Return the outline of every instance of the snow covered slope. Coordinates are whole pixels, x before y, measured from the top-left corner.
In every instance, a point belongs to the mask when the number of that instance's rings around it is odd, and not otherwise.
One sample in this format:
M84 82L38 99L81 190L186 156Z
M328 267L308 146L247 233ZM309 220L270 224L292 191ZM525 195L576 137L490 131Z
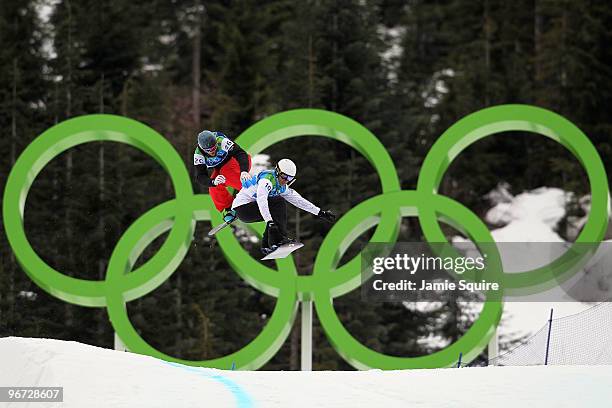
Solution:
M608 406L612 392L612 366L576 366L500 367L401 371L331 372L248 372L211 370L171 364L150 357L104 349L74 342L9 337L0 339L0 386L64 386L64 403L20 403L3 406L72 408L121 407L139 408L226 407L421 407L435 408L440 407L599 407Z

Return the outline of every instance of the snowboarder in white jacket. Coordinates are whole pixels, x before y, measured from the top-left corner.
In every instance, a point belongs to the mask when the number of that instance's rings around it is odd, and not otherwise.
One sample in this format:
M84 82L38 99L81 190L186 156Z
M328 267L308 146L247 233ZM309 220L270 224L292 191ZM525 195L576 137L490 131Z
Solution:
M334 222L337 216L328 210L322 210L304 198L290 186L295 180L297 170L294 162L288 159L281 159L273 170L264 170L255 175L250 179L242 183L242 188L235 198L232 204L232 209L236 211L237 218L246 223L265 221L266 227L261 243L261 249L264 254L270 253L281 245L294 242L287 234L287 202L303 210L311 213L328 222Z

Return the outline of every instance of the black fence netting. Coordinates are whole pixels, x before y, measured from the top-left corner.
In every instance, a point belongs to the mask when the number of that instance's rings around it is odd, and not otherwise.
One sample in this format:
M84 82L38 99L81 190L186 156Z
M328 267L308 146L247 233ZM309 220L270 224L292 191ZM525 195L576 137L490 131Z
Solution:
M612 364L612 302L603 302L577 314L550 320L534 334L520 344L501 354L487 360L478 359L471 363L460 364L461 367L467 367L493 365L504 366L548 365L601 365Z

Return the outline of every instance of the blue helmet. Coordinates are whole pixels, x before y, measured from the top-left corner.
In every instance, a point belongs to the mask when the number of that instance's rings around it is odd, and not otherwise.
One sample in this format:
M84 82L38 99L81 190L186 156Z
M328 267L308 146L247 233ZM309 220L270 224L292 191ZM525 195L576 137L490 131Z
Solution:
M215 134L213 132L206 130L205 130L200 133L199 133L197 138L198 146L203 150L209 150L216 145L217 142Z

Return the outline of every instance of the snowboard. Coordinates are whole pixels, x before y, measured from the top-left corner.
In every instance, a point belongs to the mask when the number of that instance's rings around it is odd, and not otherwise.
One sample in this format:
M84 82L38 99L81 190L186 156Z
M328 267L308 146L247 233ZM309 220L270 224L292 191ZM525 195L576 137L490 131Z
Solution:
M275 250L264 257L260 260L265 260L278 259L287 257L291 253L304 246L304 244L299 242L287 243L289 244L282 245Z
M234 220L230 222L224 222L221 224L213 228L208 232L208 236L213 236L218 232L228 226L234 222Z

